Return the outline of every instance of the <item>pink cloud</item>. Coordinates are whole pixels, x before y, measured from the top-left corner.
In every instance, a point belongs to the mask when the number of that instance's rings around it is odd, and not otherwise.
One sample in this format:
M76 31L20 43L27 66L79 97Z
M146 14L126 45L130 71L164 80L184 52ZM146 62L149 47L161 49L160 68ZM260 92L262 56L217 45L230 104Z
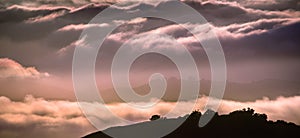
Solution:
M51 10L64 9L71 10L72 8L65 6L54 6L42 5L37 7L31 6L16 5L12 5L8 7L7 6L7 10L22 9L22 10L31 11L47 10Z
M0 137L10 136L14 135L23 137L42 136L46 138L51 137L79 137L96 130L91 125L82 113L77 102L57 100L51 100L51 101L40 98L36 98L28 94L23 101L12 101L8 98L3 96L0 97L0 123L1 130L0 131ZM259 100L248 102L243 102L227 100L223 100L218 112L221 114L227 114L235 110L249 107L255 110L259 113L264 113L268 115L268 119L273 120L282 120L289 121L300 124L300 112L298 109L300 105L300 96L294 96L292 97L279 97L273 100L266 98ZM103 105L99 103L92 103L84 102L81 104L95 110L86 115L95 117L99 120L103 120L101 124L103 128L115 125L128 125L117 121L110 115L105 113L102 107L106 107L118 117L134 122L147 121L152 114L159 114L164 116L174 108L176 102L169 102L161 101L157 104L149 109L137 109L126 103L114 103ZM170 113L167 117L174 117L183 116L189 113L189 110L185 107L193 107L195 101L191 100L192 101L183 101L177 102L181 108ZM197 105L193 108L196 110L198 109L203 112L208 99L206 96L203 96L197 100Z
M0 104L2 105L0 108L0 120L1 124L0 137L22 137L26 138L39 136L40 137L50 138L53 137L80 137L86 135L88 132L95 131L93 127L89 123L83 115L78 107L77 102L61 101L49 101L39 98L35 98L29 95L21 102L15 102L6 97L0 97Z
M49 75L47 72L43 73L39 72L35 67L25 67L20 64L17 62L13 60L6 58L0 58L0 78L33 78L48 77Z
M36 23L50 21L61 16L65 15L67 12L68 11L63 10L61 11L55 12L47 15L45 16L39 16L31 18L30 18L25 22L30 23Z
M73 24L65 26L57 30L58 32L61 31L72 31L72 30L76 31L80 30L79 31L89 28L95 27L99 27L100 30L101 27L105 27L110 25L106 23L101 23L103 24Z

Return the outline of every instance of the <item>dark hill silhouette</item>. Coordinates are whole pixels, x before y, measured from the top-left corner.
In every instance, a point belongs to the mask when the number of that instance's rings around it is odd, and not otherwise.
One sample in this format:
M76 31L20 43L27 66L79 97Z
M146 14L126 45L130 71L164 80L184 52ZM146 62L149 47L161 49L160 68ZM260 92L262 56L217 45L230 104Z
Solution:
M190 114L183 117L179 117L175 119L157 118L160 115L154 115L157 119L152 119L153 117L149 118L154 121L144 122L132 125L127 126L113 127L105 130L90 134L83 138L111 138L107 135L104 133L111 133L118 134L117 137L128 137L132 138L139 137L147 138L150 132L153 138L153 134L163 134L163 131L170 129L170 126L176 126L177 123L183 123L176 129L171 133L165 136L165 138L194 138L199 137L208 138L208 137L229 138L281 138L285 137L290 138L300 138L300 126L280 120L276 121L267 121L267 115L263 114L255 113L253 109L246 109L235 111L227 115L219 115L216 113L211 121L207 125L202 128L198 127L198 122L201 116L205 117L208 114L214 111L209 110L202 115L201 112L195 111Z

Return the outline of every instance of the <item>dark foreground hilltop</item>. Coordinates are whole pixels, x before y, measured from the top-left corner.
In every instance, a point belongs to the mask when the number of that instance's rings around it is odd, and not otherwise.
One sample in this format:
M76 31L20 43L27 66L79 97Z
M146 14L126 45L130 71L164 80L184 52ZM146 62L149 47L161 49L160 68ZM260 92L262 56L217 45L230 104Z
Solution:
M149 122L145 122L127 126L115 127L107 129L103 131L96 132L86 136L83 138L111 138L104 133L114 134L114 136L123 138L135 138L160 137L158 136L165 133L169 130L173 130L174 125L175 127L177 123L182 124L169 134L164 137L167 138L207 138L211 137L218 138L300 138L300 126L298 126L293 123L288 123L284 121L279 120L275 122L267 120L267 115L263 114L254 113L254 109L246 109L235 111L227 115L219 115L216 113L211 121L205 126L200 128L198 125L199 118L202 116L204 117L209 114L213 113L213 111L209 110L202 115L201 112L195 111L189 115L187 115L184 117L179 117L175 119L160 119L158 115L153 116Z

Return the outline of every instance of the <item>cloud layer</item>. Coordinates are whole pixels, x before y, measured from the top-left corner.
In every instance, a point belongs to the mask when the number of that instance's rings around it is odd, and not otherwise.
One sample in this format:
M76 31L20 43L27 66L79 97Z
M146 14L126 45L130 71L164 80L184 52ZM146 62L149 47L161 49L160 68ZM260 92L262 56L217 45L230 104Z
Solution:
M47 73L41 73L33 67L25 67L13 60L6 58L0 58L0 78L34 78L47 77L50 75Z
M111 89L110 67L114 55L122 44L134 36L136 37L134 44L143 44L148 39L147 43L154 47L163 49L167 47L173 49L172 45L182 44L187 47L195 59L202 79L210 80L210 66L205 52L198 41L183 27L166 20L153 18L139 18L128 21L117 18L109 23L99 22L101 23L87 24L93 17L111 4L96 3L83 3L76 6L70 6L77 2L59 1L51 1L43 4L42 1L17 1L13 4L4 5L0 12L0 27L2 32L0 36L0 56L13 59L25 65L33 66L40 70L46 70L49 74L63 78L63 80L54 80L59 87L67 87L68 91L61 92L67 95L73 95L71 83L72 58L75 47L82 44L85 40L77 40L83 29L100 30L113 25L120 25L104 42L102 48L98 54L96 66L97 81L101 85L100 89ZM292 0L287 1L275 0L265 0L261 2L245 1L202 1L183 1L204 16L208 20L209 31L214 31L219 38L224 51L228 69L228 81L241 82L249 82L268 79L275 79L299 82L300 67L299 60L300 49L299 45L300 25L300 13L297 7L299 2ZM136 86L144 85L148 80L147 74L161 71L172 77L176 77L176 66L165 57L154 55L148 55L133 64L132 80L139 80L131 83L140 83ZM113 8L112 18L123 12L135 12L147 8L156 9L165 5L172 5L172 2L160 2L156 4L150 4L146 2L133 3ZM259 92L252 93L260 93L258 97L265 96L276 97L280 95L289 96L295 93L299 94L298 87L291 88L293 92L283 90L280 94L265 92L267 88L275 84L265 85ZM202 28L203 24L186 21L185 25L196 32L205 42L211 38ZM17 83L12 83L2 88L8 90L2 95L10 95L9 92L24 93L13 89L18 87ZM32 87L28 93L34 89L46 98L54 98L52 94L41 92L40 88ZM158 37L150 34L159 33L168 35L171 37ZM232 99L243 99L244 97L232 95ZM37 6L23 3L38 3ZM61 99L62 95L57 95L56 99ZM13 69L8 72L15 72ZM180 52L176 53L180 57ZM31 69L34 73L36 69ZM22 67L25 71L26 67Z
M110 23L88 24L91 19L100 12L109 6L108 4L88 4L77 8L64 6L58 5L50 7L45 6L35 7L15 5L3 8L0 12L0 27L3 33L0 34L1 46L2 44L0 55L14 59L21 60L28 64L36 64L40 67L52 68L53 72L69 70L73 52L73 48L69 49L68 55L57 57L57 53L61 53L61 49L65 49L76 42L82 30L87 29L101 30L110 25L117 24L123 24L111 34L104 45L107 51L103 51L109 55L114 54L114 49L134 35L142 35L146 37L154 32L159 33L164 33L176 38L177 41L185 45L194 51L195 55L199 55L200 45L189 32L180 26L166 20L149 18L145 19L138 19L134 21L126 21L118 19ZM251 1L237 3L228 1L185 1L185 3L192 7L205 17L210 24L211 30L216 32L223 46L228 63L235 61L241 62L244 60L250 61L262 57L272 60L280 55L280 58L292 58L297 57L300 49L298 46L299 41L297 38L299 35L299 22L300 12L291 5L291 9L280 10L276 9L262 10L244 5L250 5ZM121 8L113 8L114 14L110 15L113 17L122 12L130 12L141 9L145 7L156 8L165 5L172 5L172 2L161 2L156 5L144 3L140 3L133 5L126 5ZM188 24L189 28L194 28L203 39L207 39L206 33L201 30L201 24ZM270 0L264 5L273 7L267 3L282 3L284 6L285 1L275 1ZM65 1L54 1L48 3L76 3ZM110 56L101 58L104 60L109 60ZM30 2L38 3L42 1L27 1ZM45 64L44 59L50 60ZM140 42L144 40L141 36ZM156 43L154 38L153 43Z
M40 98L36 98L28 94L23 101L12 101L8 98L3 96L0 97L0 104L2 105L0 108L0 137L19 137L21 136L25 138L36 137L36 136L48 138L59 137L79 137L87 134L91 132L96 131L81 112L77 103L68 101L51 101ZM242 102L226 100L223 100L218 112L221 114L227 114L235 110L249 107L254 109L259 113L266 113L269 120L281 120L290 121L300 125L300 121L299 119L300 113L298 109L300 105L300 96L296 96L292 97L279 97L273 101L266 98L252 102ZM175 102L166 102L162 101L148 110L133 108L125 103L109 104L105 106L112 111L117 117L132 121L134 122L147 121L152 114L159 114L164 115L173 109ZM95 103L82 103L92 109L98 109L89 115L94 115L98 120L102 120L99 125L103 128L114 125L126 125L126 124L118 122L111 116L102 112L101 104ZM188 106L193 107L193 101L186 101L184 102L177 102L180 106L179 110L172 112L168 117L175 117L182 116L189 113L186 107ZM204 107L209 97L204 96L196 101L197 103L194 109L198 109L203 112Z
M0 115L1 128L0 135L2 137L23 137L27 138L32 137L43 137L47 138L54 137L77 137L81 136L87 132L93 130L78 108L77 103L65 101L47 101L43 99L35 98L29 95L25 97L23 102L15 102L5 97L0 97L1 108Z

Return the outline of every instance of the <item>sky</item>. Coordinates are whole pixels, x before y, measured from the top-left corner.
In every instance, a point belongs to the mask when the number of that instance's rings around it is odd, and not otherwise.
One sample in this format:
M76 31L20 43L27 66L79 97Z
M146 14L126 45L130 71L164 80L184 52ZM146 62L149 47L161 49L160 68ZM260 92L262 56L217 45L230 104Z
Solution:
M128 108L116 94L110 77L113 58L120 46L134 36L139 36L131 43L141 45L143 49L155 48L159 50L173 50L178 57L182 56L182 51L173 47L179 44L185 45L193 57L199 70L200 84L200 94L195 109L203 110L211 84L211 73L207 56L201 45L187 29L173 22L156 18L138 18L131 20L123 20L117 19L110 22L101 22L94 24L88 24L91 19L113 3L120 2L126 3L119 7L113 7L112 17L121 12L134 12L148 8L155 8L166 5L172 5L171 1L147 1L135 3L129 0L44 0L0 0L0 7L0 123L0 137L12 137L19 136L30 137L34 136L55 137L79 137L95 130L82 113L77 104L72 82L72 61L75 47L82 44L85 40L79 39L81 32L86 29L93 29L98 30L105 29L113 25L121 25L107 36L97 56L95 71L98 89L110 108L119 116L135 122L147 120L152 114L165 114L175 103L179 92L180 76L175 64L166 57L156 54L147 54L140 57L133 64L130 71L130 81L133 88L139 93L145 94L149 89L148 80L152 73L160 72L165 75L167 84L166 93L160 103L148 111L124 110ZM219 113L228 113L234 110L250 107L261 113L266 113L271 120L285 120L300 124L299 115L300 95L300 46L300 2L296 0L213 0L198 0L190 1L181 1L197 11L207 20L210 30L214 32L220 41L225 55L227 70L227 82L223 100ZM184 26L198 33L204 41L213 39L201 30L202 23L191 23L187 22ZM120 124L99 111L99 118L106 120L101 127L106 128L113 125L127 125ZM187 113L186 109L181 109L170 116L176 117ZM193 99L186 101L177 101L184 106L192 106ZM154 33L162 33L173 37L160 37L152 35ZM85 103L92 106L96 103ZM133 50L141 47L132 47Z

